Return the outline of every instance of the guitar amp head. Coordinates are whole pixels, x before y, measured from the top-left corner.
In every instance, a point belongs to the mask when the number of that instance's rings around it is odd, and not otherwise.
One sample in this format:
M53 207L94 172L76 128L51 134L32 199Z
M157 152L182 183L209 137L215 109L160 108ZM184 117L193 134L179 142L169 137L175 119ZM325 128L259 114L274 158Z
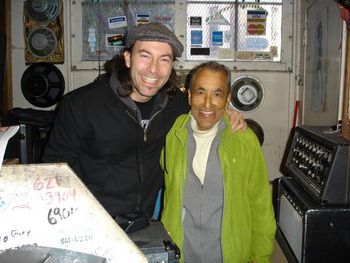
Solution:
M284 165L284 175L293 177L298 184L316 200L319 204L350 204L350 171L349 141L343 138L338 134L334 133L332 134L328 133L328 128L320 126L302 126L295 128L287 158Z

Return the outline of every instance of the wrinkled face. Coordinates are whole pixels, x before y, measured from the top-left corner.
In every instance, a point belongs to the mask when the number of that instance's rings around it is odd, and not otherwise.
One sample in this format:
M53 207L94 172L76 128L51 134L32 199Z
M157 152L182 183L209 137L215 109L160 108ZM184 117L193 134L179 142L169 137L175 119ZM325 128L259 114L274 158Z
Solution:
M130 70L131 80L133 84L133 90L131 94L131 97L134 101L143 102L150 100L165 84L168 80L173 66L173 52L171 47L168 43L148 41L136 41L132 49L131 53L128 51L124 52L124 56L126 65Z
M189 91L189 103L191 107L191 111L193 116L197 122L199 130L207 130L211 128L221 119L230 100L229 88L227 84L227 79L225 73L221 71L214 71L206 68L202 68L193 78L191 87Z

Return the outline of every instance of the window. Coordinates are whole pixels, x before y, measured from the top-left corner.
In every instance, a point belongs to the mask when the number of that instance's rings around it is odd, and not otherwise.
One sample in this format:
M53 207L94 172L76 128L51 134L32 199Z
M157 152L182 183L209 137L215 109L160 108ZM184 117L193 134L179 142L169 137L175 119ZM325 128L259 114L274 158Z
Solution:
M213 60L221 61L229 66L234 62L241 69L265 70L264 62L269 64L268 70L286 70L290 67L291 55L292 15L292 2L284 3L280 0L210 0L189 0L185 1L175 0L102 0L98 1L84 0L82 2L72 1L71 6L72 14L82 13L80 18L74 15L71 19L72 27L72 42L75 50L81 52L72 52L73 69L87 69L96 68L96 61L106 60L122 50L125 38L129 29L137 24L152 21L158 21L165 24L178 35L185 47L185 52L177 65L178 69L189 69L200 61Z
M282 0L278 0L255 3L255 1L187 1L187 41L186 56L187 60L217 60L240 61L280 61L281 46L282 4Z
M96 1L86 0L82 2L82 55L81 59L86 61L93 60L105 60L109 59L124 47L124 39L127 33L127 30L139 23L145 23L151 21L158 21L168 26L173 32L175 27L175 14L174 1L164 0L150 1L140 0L126 1L120 0L108 1L104 0Z

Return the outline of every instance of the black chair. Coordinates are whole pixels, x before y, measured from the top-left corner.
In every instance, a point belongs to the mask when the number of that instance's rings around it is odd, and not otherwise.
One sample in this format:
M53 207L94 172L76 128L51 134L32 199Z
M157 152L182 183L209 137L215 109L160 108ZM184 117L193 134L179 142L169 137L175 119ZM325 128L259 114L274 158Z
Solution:
M13 142L15 144L17 157L19 159L19 163L23 164L34 163L42 163L42 155L50 133L50 131L54 123L56 112L52 110L52 111L39 110L18 108L12 108L8 113L8 120L14 125L19 125L19 130L14 137Z

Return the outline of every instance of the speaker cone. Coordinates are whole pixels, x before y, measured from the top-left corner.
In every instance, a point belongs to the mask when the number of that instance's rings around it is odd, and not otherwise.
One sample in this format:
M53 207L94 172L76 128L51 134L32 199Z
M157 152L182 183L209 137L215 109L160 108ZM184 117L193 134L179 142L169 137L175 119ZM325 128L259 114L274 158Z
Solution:
M30 32L28 39L28 48L31 53L35 56L43 58L48 56L52 54L55 50L57 46L57 39L55 35L50 29L46 28L38 28Z
M232 106L239 110L244 111L251 111L255 109L259 106L263 99L263 89L261 83L256 79L252 77L241 77L235 80L231 86L231 102Z
M57 18L57 17L60 12L60 5L59 0L27 0L25 5L28 15L34 20L41 23L47 23Z
M35 63L31 65L27 68L23 74L21 81L21 86L22 92L25 98L33 105L39 107L48 107L52 106L58 102L63 96L65 87L64 78L62 74L58 68L52 64L43 62L41 63Z

